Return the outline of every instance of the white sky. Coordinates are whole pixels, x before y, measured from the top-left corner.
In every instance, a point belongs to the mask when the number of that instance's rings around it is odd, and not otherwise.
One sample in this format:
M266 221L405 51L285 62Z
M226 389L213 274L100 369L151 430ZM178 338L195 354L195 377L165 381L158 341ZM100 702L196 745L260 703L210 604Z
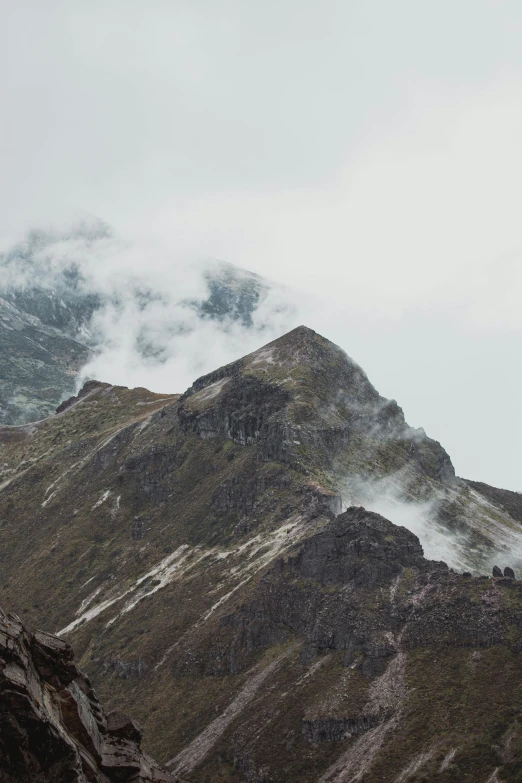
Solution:
M76 207L100 216L127 238L153 239L177 257L218 257L325 298L330 306L311 306L303 321L337 342L363 366L381 393L399 400L411 425L422 426L448 449L459 474L522 491L521 339L522 335L522 6L518 0L394 0L268 0L264 2L184 0L0 0L1 173L0 206L4 241L34 224ZM146 276L148 262L137 254L128 262Z

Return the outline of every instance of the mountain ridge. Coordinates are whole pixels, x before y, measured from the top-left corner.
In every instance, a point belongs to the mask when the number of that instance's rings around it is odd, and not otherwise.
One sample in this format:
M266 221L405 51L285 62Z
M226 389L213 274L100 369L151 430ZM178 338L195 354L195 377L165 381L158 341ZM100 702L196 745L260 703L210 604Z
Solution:
M518 542L519 523L496 501L456 476L443 446L408 426L397 403L381 398L360 367L335 345L306 327L301 327L196 381L184 394L162 395L94 382L56 416L31 425L0 427L4 464L0 484L0 601L33 624L59 632L74 643L78 658L108 706L126 709L144 723L153 755L192 782L346 781L349 769L363 781L394 781L418 760L425 773L446 783L500 768L517 780L521 756L501 739L509 734L518 748L517 716L522 704L518 670L522 628L520 582L508 577L488 578L492 565L519 567L511 542ZM390 520L375 507L384 497L396 518ZM454 561L446 565L437 554L441 540Z

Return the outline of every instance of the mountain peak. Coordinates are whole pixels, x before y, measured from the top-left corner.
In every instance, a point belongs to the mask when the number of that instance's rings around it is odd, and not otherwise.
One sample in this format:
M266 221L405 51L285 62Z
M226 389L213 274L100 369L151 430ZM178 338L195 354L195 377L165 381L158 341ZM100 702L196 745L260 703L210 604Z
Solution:
M439 444L406 424L402 410L395 401L381 397L362 369L335 344L303 325L298 327L254 352L199 379L181 396L179 414L186 428L205 437L221 434L240 443L258 443L263 459L278 459L303 472L322 470L323 484L332 490L338 487L337 474L366 473L371 465L374 474L384 475L408 466L413 472L438 481L454 481L454 472L449 457Z
M335 344L305 325L300 325L272 341L244 358L255 357L268 349L274 349L283 357L294 361L310 359L320 356L324 356L325 352L330 352L339 358L354 363L341 348Z
M438 707L454 696L453 679L469 685L450 731L461 732L441 753L461 749L481 731L489 749L491 736L510 737L502 700L519 671L520 583L507 575L487 580L492 564L515 567L517 503L502 492L456 479L448 456L440 444L408 426L398 404L380 396L361 369L341 349L303 325L254 352L201 378L181 397L93 382L59 414L29 426L0 428L2 458L0 491L0 604L19 612L28 624L55 630L75 643L80 661L105 702L123 704L144 724L155 757L175 773L195 781L215 780L224 759L238 759L222 780L342 780L328 772L338 753L344 780L347 748L353 747L359 760L367 751L368 731L388 731L398 750L393 774L382 780L397 781L410 766L411 736L416 737L415 757L431 758L432 736L427 746L405 699L424 697L423 715L443 715L435 736L448 736L447 710ZM484 720L498 713L504 722L484 730ZM464 769L484 772L482 755ZM382 769L389 769L390 752L382 751ZM431 677L437 687L422 688ZM455 574L449 567L476 573Z
M339 383L343 382L341 377L347 373L352 374L351 383L345 376L344 381L348 383L353 394L360 393L364 385L364 395L377 400L379 396L363 371L344 351L332 342L308 327L301 325L242 358L226 365L197 379L184 396L189 396L221 380L242 374L256 377L267 383L273 383L295 391L298 386L301 392L314 375L313 385L310 389L314 396L331 396L331 388L326 388L325 383L320 382L320 374L331 383L334 376L339 376Z
M337 347L321 335L305 325L300 325L272 341L270 345L278 345L282 346L293 345L304 347L315 341L319 341L330 345L337 349Z

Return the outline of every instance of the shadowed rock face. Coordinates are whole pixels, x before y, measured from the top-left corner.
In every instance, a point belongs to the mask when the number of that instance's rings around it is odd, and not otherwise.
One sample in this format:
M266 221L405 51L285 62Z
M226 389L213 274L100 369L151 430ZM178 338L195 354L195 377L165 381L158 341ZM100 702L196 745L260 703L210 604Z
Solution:
M265 461L293 462L288 450L285 429L279 415L290 402L290 394L276 385L265 382L255 377L246 377L238 373L233 375L224 385L215 402L200 412L187 410L182 400L178 412L181 425L185 432L193 431L203 438L207 438L224 435L240 445L259 444L260 457ZM213 382L218 389L222 381L218 380Z
M171 760L171 767L195 781L206 781L218 759L232 761L236 775L224 779L254 782L275 780L346 783L353 780L394 782L411 778L404 772L418 764L424 781L437 780L446 757L458 756L459 761L441 781L484 779L497 768L500 780L518 781L522 768L520 745L506 747L507 737L522 739L517 716L522 708L522 683L519 669L522 640L522 586L519 581L454 574L445 564L425 560L417 536L376 514L355 506L330 521L273 564L247 599L196 640L177 650L172 662L173 677L207 682L226 676L240 683L238 695L214 721L210 715L205 729ZM272 676L261 694L257 684L270 667ZM511 679L514 686L502 695L501 683ZM483 703L486 695L494 694L495 707ZM487 736L499 736L498 746L488 745ZM213 748L204 755L200 750L212 740Z
M294 633L303 638L307 655L335 650L343 652L345 662L352 660L358 650L365 660L364 670L371 672L377 662L404 649L425 645L480 646L510 643L509 623L519 624L522 606L518 604L519 586L515 587L517 597L510 612L506 604L501 612L501 599L493 611L485 611L495 591L484 578L474 579L451 572L445 564L426 560L417 537L406 529L393 524L379 515L355 506L329 522L317 533L306 539L295 553L277 561L261 582L255 601L243 604L235 613L221 617L221 629L235 629L229 645L235 654L234 667L238 670L240 660L239 649L245 652L244 662L248 662L248 650L284 642ZM503 596L508 603L510 595L510 576L500 582L507 589ZM469 598L481 590L483 585L482 603Z
M127 716L120 712L105 714L86 676L74 665L72 648L60 639L43 632L29 633L16 615L6 614L0 609L0 782L7 783L106 783L110 781L141 783L175 783L175 778L161 770L141 749L142 730Z
M327 526L324 531L307 540L294 566L301 577L318 581L321 585L354 583L357 587L373 587L390 579L398 573L402 568L417 565L422 561L423 554L419 539L406 529L395 526L379 515L368 512L363 508L350 508L336 519L334 524Z

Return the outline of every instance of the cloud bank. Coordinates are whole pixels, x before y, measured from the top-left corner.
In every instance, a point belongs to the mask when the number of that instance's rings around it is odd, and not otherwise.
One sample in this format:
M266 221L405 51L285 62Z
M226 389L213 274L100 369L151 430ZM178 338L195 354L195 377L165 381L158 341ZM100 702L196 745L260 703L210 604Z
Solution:
M0 84L5 121L0 128L2 241L8 247L29 228L79 206L113 224L126 247L92 262L99 286L110 291L121 288L126 302L132 275L150 289L178 287L181 296L145 307L154 335L167 336L168 310L202 280L190 270L207 259L220 258L301 291L297 299L298 319L338 343L364 367L381 393L399 400L413 426L422 426L449 450L459 473L520 491L522 420L517 397L522 379L521 339L522 243L520 208L522 106L522 9L516 0L495 4L487 0L429 3L377 0L313 3L269 0L262 6L231 0L215 5L206 0L90 2L21 0L7 5L0 36ZM113 309L98 328L107 331L106 362L93 368L125 382L179 384L190 371L206 366L205 344L218 363L253 346L237 327L230 327L227 344L212 332L196 347L187 336L186 349L197 359L178 371L167 347L163 367L143 367L130 350L143 310ZM258 345L296 321L280 322L268 302ZM172 268L190 269L176 276Z

